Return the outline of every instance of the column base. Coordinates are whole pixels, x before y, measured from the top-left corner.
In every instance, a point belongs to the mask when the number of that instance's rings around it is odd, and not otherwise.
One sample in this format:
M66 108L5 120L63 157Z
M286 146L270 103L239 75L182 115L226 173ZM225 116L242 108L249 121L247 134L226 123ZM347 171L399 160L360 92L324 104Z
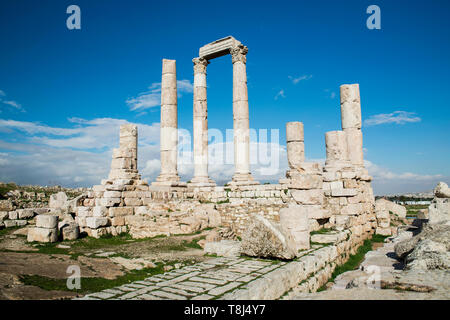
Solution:
M194 177L188 184L188 186L197 187L212 187L216 186L216 182L208 177Z
M162 186L177 187L181 187L186 186L186 182L180 182L180 177L176 174L165 174L157 177L156 181L152 182L151 186Z
M234 174L231 181L226 184L229 186L242 186L253 185L257 185L261 184L259 182L254 180L250 173L245 174L239 173L235 173L237 174Z

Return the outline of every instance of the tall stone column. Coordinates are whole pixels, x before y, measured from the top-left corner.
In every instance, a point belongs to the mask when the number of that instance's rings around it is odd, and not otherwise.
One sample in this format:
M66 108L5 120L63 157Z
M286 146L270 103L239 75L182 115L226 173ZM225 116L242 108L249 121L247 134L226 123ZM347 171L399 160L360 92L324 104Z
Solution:
M162 59L161 102L161 113L160 138L161 173L152 184L153 185L177 186L180 179L177 172L178 133L177 124L177 91L176 68L176 61L174 60Z
M194 90L193 94L194 98L193 105L193 144L194 166L194 176L191 180L190 185L197 186L216 186L213 180L209 179L208 172L208 134L207 111L207 98L206 75L206 68L209 63L207 59L203 58L193 58L194 68Z
M361 106L360 99L359 84L351 84L349 85L340 85L340 91L341 115L342 129L346 134L348 149L348 157L352 164L357 167L364 167L363 156L363 139L361 129L362 124L361 113Z
M230 52L232 56L233 70L233 118L234 140L234 152L235 172L230 183L232 185L245 185L260 184L252 178L250 171L250 143L249 120L249 112L246 67L246 55L249 49L241 44L230 49Z
M326 161L325 163L326 167L330 167L341 168L349 165L348 154L347 137L345 131L329 131L331 132L326 132L325 136L326 148Z
M286 134L287 150L287 154L288 162L290 169L294 170L299 168L301 164L305 161L304 144L304 137L303 122L287 122L286 125Z
M140 180L140 175L138 174L137 161L137 141L138 137L137 126L133 124L120 125L120 137L119 148L113 149L113 153L111 165L111 170L109 176L109 180L115 180L119 179L128 180Z

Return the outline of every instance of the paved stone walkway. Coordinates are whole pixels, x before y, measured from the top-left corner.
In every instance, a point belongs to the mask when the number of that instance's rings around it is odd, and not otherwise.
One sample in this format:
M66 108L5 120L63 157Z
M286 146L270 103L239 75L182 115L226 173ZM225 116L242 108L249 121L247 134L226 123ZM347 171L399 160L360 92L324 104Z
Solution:
M257 259L235 258L230 258L221 257L211 259L201 263L177 269L158 275L153 276L141 281L138 281L113 288L90 294L75 300L100 300L104 299L111 300L162 300L166 299L177 300L203 300L218 299L226 293L236 290L250 282L286 264L285 262L275 261L262 261Z

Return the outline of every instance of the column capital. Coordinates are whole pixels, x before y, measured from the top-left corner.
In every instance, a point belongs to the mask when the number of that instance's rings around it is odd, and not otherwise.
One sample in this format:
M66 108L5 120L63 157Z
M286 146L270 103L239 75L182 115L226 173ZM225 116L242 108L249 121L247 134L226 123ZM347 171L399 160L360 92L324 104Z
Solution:
M230 49L230 53L232 57L232 61L233 65L234 63L239 61L244 63L245 65L246 61L246 55L248 51L248 49L246 46L242 45L238 45L238 46L233 47Z
M194 73L206 73L206 68L209 63L209 62L207 59L199 57L195 58L191 61L194 63Z

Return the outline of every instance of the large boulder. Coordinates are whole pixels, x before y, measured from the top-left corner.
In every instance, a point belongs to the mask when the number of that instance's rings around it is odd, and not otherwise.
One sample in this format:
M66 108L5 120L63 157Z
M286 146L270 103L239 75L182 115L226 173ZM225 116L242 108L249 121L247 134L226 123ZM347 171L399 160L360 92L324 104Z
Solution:
M450 198L450 189L447 184L443 182L439 182L435 189L434 190L435 197L442 198Z
M438 197L434 198L428 209L428 219L430 224L445 224L450 225L450 198L436 198Z
M280 223L281 227L290 232L296 244L296 251L310 248L309 216L309 211L304 209L308 209L308 206L304 206L295 204L291 204L286 208L282 208L279 213L280 219Z
M257 257L276 258L289 260L295 258L297 254L296 244L290 232L276 223L270 221L259 215L253 215L249 225L242 238L241 253L250 256Z
M450 226L444 225L424 225L422 231L417 235L398 242L394 248L396 255L401 258L405 259L407 269L438 269L449 268L450 264L449 262L450 240Z
M393 212L392 213L400 218L405 218L407 213L407 211L405 207L388 200L382 198L377 200L376 199L375 208L376 213L385 211L389 212Z
M59 192L55 194L53 194L51 195L49 201L49 207L52 208L63 208L67 207L67 202L68 198L65 192Z

